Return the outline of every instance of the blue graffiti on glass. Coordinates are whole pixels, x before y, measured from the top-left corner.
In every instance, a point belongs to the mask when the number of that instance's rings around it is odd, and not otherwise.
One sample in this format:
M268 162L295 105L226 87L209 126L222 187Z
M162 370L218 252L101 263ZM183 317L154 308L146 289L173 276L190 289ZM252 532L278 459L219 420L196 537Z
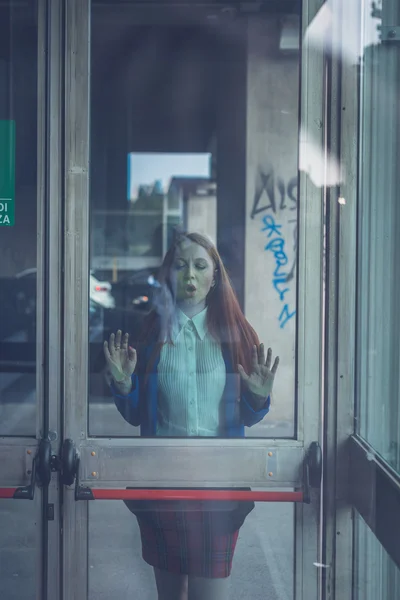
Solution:
M278 294L281 301L284 305L278 319L280 324L280 328L283 329L289 320L295 316L297 310L291 311L288 304L285 301L285 296L290 289L287 285L288 275L285 268L288 264L288 258L285 249L285 240L281 232L282 225L276 223L275 219L270 214L263 217L263 227L261 231L266 232L268 242L264 249L272 253L275 261L275 267L272 282L274 288Z

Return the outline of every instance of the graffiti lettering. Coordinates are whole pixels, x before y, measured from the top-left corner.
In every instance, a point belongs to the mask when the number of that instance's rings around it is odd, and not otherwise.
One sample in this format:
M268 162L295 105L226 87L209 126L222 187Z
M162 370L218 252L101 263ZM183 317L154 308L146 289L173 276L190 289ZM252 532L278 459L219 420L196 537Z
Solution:
M285 240L281 230L283 225L277 224L272 215L265 215L262 220L263 224L261 231L266 233L268 242L265 246L265 251L272 253L275 261L275 267L273 275L272 283L275 290L278 294L281 302L285 302L285 296L289 289L286 285L288 278L288 274L284 269L288 264L288 257L285 250ZM278 319L280 324L280 328L284 328L288 321L295 316L296 310L290 310L289 305L285 303L280 314Z
M285 304L279 317L280 325L281 328L284 328L286 324L291 318L295 316L296 312L297 311L290 312L289 308L287 304Z
M297 211L297 177L292 177L286 187L283 180L279 177L275 178L273 169L265 171L259 167L256 179L252 211L250 215L252 219L258 214L265 211L271 211L276 215L278 209L280 213L285 210ZM288 223L294 223L293 234L293 241L294 259L291 267L286 276L286 282L290 282L294 277L295 270L297 259L297 218L289 219ZM275 194L275 179L276 179L276 186L280 196L280 204L277 206ZM264 194L268 199L269 203L261 206L260 204ZM290 199L290 205L286 204L286 198ZM271 230L268 235L269 238L273 233ZM282 224L277 227L281 228Z
M268 231L267 235L269 239L274 233L277 233L279 237L281 234L280 230L282 227L282 225L276 225L271 216L271 220L270 221L268 217L265 217L263 221L265 224L264 229L263 227L262 231ZM273 224L271 221L272 220Z
M284 182L279 176L276 181L276 185L280 198L279 208L277 205L275 193L275 176L272 168L268 173L259 168L256 180L252 211L250 215L252 219L258 214L267 210L271 210L275 215L278 209L281 211L287 209L294 212L297 208L297 176L291 179L286 187ZM264 195L268 198L268 203L260 206L261 201ZM287 196L290 201L289 209L286 203Z

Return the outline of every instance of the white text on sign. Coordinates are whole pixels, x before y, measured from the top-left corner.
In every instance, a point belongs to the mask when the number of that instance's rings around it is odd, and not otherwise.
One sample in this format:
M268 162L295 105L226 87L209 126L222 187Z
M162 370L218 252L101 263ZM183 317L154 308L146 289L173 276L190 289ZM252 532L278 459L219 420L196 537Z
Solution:
M8 204L10 201L10 199L2 199L4 198L0 199L0 224L9 225L10 223L10 218L8 214Z

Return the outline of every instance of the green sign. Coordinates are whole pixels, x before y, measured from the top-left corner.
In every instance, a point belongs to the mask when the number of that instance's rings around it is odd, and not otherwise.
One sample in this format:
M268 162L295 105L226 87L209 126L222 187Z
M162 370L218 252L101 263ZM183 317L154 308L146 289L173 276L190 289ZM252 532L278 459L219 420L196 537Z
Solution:
M0 226L13 226L15 222L15 121L0 121Z

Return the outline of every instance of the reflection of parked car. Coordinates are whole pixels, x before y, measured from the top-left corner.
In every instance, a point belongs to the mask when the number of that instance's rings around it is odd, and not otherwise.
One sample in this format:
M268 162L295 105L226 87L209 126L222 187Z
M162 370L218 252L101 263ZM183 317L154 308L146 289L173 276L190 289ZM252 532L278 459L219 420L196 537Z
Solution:
M137 271L128 275L113 285L113 292L117 306L129 311L130 309L147 311L151 309L154 292L159 285L156 279L158 268L145 268Z
M16 315L12 329L13 329L12 335L22 331L28 341L34 341L36 338L36 284L37 268L30 268L19 273L12 279L10 279L10 285L8 293L12 295L15 303ZM96 278L93 273L90 273L89 286L90 301L89 312L89 321L90 337L99 335L99 331L102 325L104 309L113 309L115 306L115 301L111 291L112 287L110 283L106 281L101 281Z
M115 308L115 301L111 293L112 285L106 281L100 281L90 272L89 290L90 300L105 308ZM36 281L37 268L30 268L19 273L14 277L22 282L29 280ZM24 310L25 314L30 314L36 310L36 289L33 297L25 298L25 303ZM22 301L24 298L24 287L26 286L21 285L21 288L17 295Z
M90 272L90 300L98 304L104 308L115 308L115 300L111 292L112 287L110 283L105 281L100 281Z
M3 317L0 321L0 341L11 341L15 342L33 340L35 336L36 310L36 276L31 276L20 281L14 277L4 277L0 278L0 302L3 312Z

